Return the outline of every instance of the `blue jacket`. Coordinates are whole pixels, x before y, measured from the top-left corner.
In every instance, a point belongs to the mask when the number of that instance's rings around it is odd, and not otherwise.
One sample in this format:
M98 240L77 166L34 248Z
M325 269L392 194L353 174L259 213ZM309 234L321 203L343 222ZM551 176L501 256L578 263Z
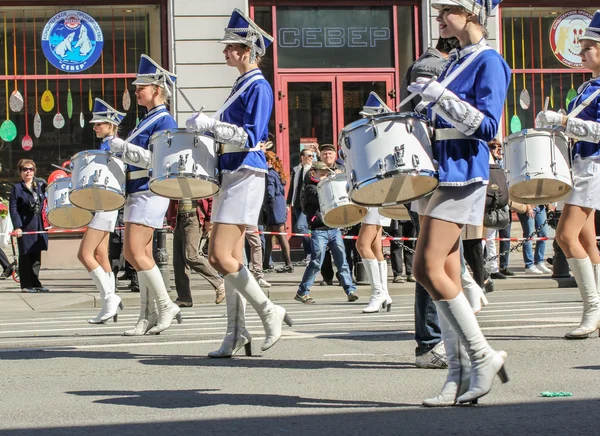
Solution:
M285 185L281 180L278 172L274 168L269 168L266 179L266 193L265 197L266 215L266 225L277 225L284 224L287 219L287 211L285 197Z
M568 112L570 113L600 87L600 78L595 78L584 83L578 90L578 97L571 101L568 108ZM572 155L573 159L577 154L582 158L592 157L596 158L600 157L600 144L583 141L577 141L572 149ZM600 96L598 96L576 117L583 120L590 121L600 122Z
M33 189L38 197L38 202L37 207L34 198L33 192L28 189L23 181L15 184L11 192L9 203L9 212L14 229L20 228L24 232L41 231L45 230L43 224L42 215L42 210L45 198L45 182L41 181L38 178L34 183ZM19 254L31 254L47 250L48 246L48 237L47 233L40 234L24 235L18 239Z
M246 148L252 148L260 143L268 140L268 127L273 107L273 94L271 86L259 72L261 78L250 85L221 115L221 121L243 128L248 135ZM229 172L233 172L241 168L246 168L261 172L267 172L266 158L262 150L250 152L239 152L223 154L219 158L219 170ZM231 91L232 96L248 80L255 75L257 70L251 70L238 78Z

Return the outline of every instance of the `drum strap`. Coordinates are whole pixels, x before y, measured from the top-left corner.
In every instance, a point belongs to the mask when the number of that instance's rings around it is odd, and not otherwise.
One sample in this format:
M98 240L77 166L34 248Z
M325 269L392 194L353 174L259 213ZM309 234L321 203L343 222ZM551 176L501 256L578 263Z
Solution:
M600 95L600 88L593 93L584 101L579 105L570 113L569 113L567 117L570 118L574 118L576 117Z
M477 138L475 138L464 134L457 129L453 128L443 128L441 129L436 129L434 133L435 141L450 140L473 140Z
M259 151L263 142L259 142L255 147L249 148L241 148L235 145L231 144L220 144L219 150L219 154L237 153L241 152L243 153L255 151Z
M222 107L216 112L211 117L215 119L220 119L220 115L239 98L239 97L251 84L260 79L264 78L260 70L256 69L255 72L249 74L248 79L242 86L242 87L229 97Z
M127 180L135 180L149 177L149 173L148 170L137 170L135 171L131 171L127 172L126 177Z
M125 140L125 142L130 143L136 137L144 131L153 125L155 121L165 116L170 115L170 113L166 111L162 111L154 115L146 122L144 124L140 129L136 128L132 134Z

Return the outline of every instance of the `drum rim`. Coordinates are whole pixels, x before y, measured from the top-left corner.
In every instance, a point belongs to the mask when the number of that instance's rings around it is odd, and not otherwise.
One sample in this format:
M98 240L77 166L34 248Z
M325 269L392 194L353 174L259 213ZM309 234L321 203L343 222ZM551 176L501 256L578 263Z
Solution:
M72 161L86 154L99 155L107 155L111 157L121 160L109 152L111 151L105 150L93 149L95 150L83 150L73 155L72 154L71 161Z
M391 177L386 177L385 175L390 173L386 173L386 174L373 177L364 181L355 183L350 185L348 192L349 197L351 202L362 206L369 207L386 207L381 204L377 203L372 204L362 203L357 201L352 198L353 191L357 190L357 187L360 186L360 188L368 186L374 183ZM427 177L434 178L437 182L434 188L425 194L395 203L389 203L385 206L390 206L402 204L414 201L419 199L425 197L435 191L439 186L439 181L438 177L427 176ZM430 170L420 170L420 172L430 172ZM421 174L417 174L420 176Z
M390 113L385 113L371 116L367 117L354 121L343 128L341 136L343 136L343 132L349 132L368 123L372 120L383 121L390 119L411 119L415 118L427 124L430 122L430 119L426 116L422 114L414 112L394 112Z
M93 213L90 211L86 209L79 208L71 204L67 206L58 207L48 211L47 215L48 219L48 220L53 227L55 227L63 229L73 229L82 227L86 226L92 221L93 217ZM71 227L67 227L59 226L53 223L51 218L52 212L58 211L60 209L66 209L69 208L73 208L83 210L83 211L88 213L89 215L89 219L86 223Z
M348 202L348 203L332 208L328 213L339 207L346 206L355 206L360 210L364 209L363 215L359 219L350 221L341 226L331 223L326 220L326 214L324 214L322 219L323 223L330 227L337 228L342 228L351 227L359 223L363 220L366 215L367 211L368 211L366 207L352 202Z
M69 181L69 185L70 185L72 180L70 176L68 177L64 177L56 179L51 183L47 185L46 191L50 190L52 187L57 186L58 186L58 182L65 179ZM65 188L61 188L59 189L63 189Z
M72 204L77 207L81 209L87 210L93 212L98 212L99 210L94 210L78 205L73 201L71 200L71 196L73 192L81 191L85 189L101 189L112 192L116 194L121 197L123 201L120 206L112 209L105 209L100 211L107 212L117 210L121 208L125 205L126 200L125 199L126 192L125 188L120 191L116 190L112 187L106 186L94 186L86 185L78 189L72 188L69 192L69 199Z
M190 132L185 128L173 128L161 130L151 135L149 139L149 143L153 141L156 137L162 136L166 133L184 133L190 135L197 136L201 136L215 142L214 137L208 135L202 132Z
M545 129L539 128L541 129L530 128L532 129L524 129L518 132L512 134L506 137L504 141L507 144L512 141L516 138L527 137L541 136L545 137L554 136L558 136L566 141L567 139L563 132L553 129Z
M184 199L184 197L167 197L162 194L160 194L153 190L152 187L157 182L177 178L188 178L207 181L217 186L217 191L209 196L195 197L190 198L193 199L200 199L209 198L216 195L220 192L221 186L218 178L214 178L209 176L203 175L195 175L192 173L173 173L150 179L149 184L150 191L157 195L174 200ZM187 174L188 176L184 176Z

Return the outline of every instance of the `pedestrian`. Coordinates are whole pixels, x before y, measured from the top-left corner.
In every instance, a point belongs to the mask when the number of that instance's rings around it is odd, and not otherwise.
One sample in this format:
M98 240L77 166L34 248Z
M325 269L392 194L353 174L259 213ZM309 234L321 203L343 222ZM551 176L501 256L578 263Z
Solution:
M265 271L263 269L263 245L260 230L259 230L261 226L251 225L247 225L245 231L245 246L247 247L246 251L248 260L248 268L252 273L255 279L261 288L270 288L271 284L264 278Z
M173 229L173 265L177 298L174 303L180 307L193 307L193 301L191 292L190 269L202 276L213 288L215 292L215 304L220 304L225 298L223 280L218 273L210 264L208 260L199 250L203 234L210 232L210 225L212 198L197 200L186 199L178 200L171 200L167 212L167 222Z
M287 179L281 162L275 153L271 151L267 151L266 158L268 169L266 180L265 205L266 205L266 231L275 233L280 246L285 265L275 270L278 273L292 273L294 270L291 260L290 246L287 237L283 234L286 232L285 225L287 218L287 208L285 202L285 187ZM267 235L265 248L264 259L266 260L271 259L273 235Z
M306 215L311 229L311 260L304 273L294 299L302 303L309 304L314 303L314 299L310 296L310 289L322 265L326 247L331 251L341 284L349 302L355 301L359 298L350 275L341 233L340 229L328 227L323 221L318 198L317 184L332 172L329 166L322 161L313 163L309 179L305 184L301 199L302 209Z
M185 123L188 130L209 131L222 146L219 158L219 168L222 178L221 189L214 199L212 220L213 226L209 248L209 261L224 277L228 318L226 334L219 350L209 353L209 357L230 357L244 345L247 356L251 354L251 336L245 327L245 305L247 299L258 314L265 330L266 337L262 347L263 352L271 347L281 338L283 322L291 326L292 322L285 308L273 304L244 265L242 254L246 225L257 225L264 195L267 168L265 155L259 144L268 140L268 126L273 106L272 87L262 75L258 63L273 39L240 10L234 9L221 43L226 44L223 51L227 65L237 69L240 74L233 87L231 96L222 108L220 119L211 118L202 113L196 114Z
M102 324L112 317L116 323L119 312L122 308L121 298L116 294L116 283L108 253L110 233L115 229L118 214L118 210L104 212L95 212L92 220L88 225L80 244L78 258L87 271L99 292L101 303L101 309L97 316L88 320L89 324ZM92 122L94 131L97 137L102 140L100 147L101 151L110 151L110 141L117 136L118 128L126 114L117 111L101 99L95 98Z
M313 159L314 153L309 147L305 147L300 153L300 163L296 166L292 168L290 179L290 185L287 196L287 205L292 213L292 220L293 232L305 235L301 237L304 254L304 258L299 265L307 265L310 260L310 236L307 236L309 232L308 224L306 218L302 210L300 202L301 193L304 185L305 176L309 174Z
M547 205L531 205L527 204L525 213L518 213L517 216L522 227L522 236L527 239L533 237L546 238L548 235L548 227L546 222L547 214L547 209L553 206ZM525 266L525 273L531 275L542 275L552 272L545 263L545 254L546 241L542 239L535 240L535 250L534 252L532 240L528 240L523 243L523 258Z
M15 234L18 239L18 266L21 291L28 293L49 292L48 288L43 287L39 279L39 274L41 266L41 252L48 250L48 236L45 230L42 215L42 206L46 197L45 190L46 182L35 177L36 165L32 159L22 159L17 162L17 167L21 180L13 186L10 196L9 205L10 216Z
M570 102L568 109L568 117L554 111L544 111L537 115L536 127L563 127L565 134L576 142L571 150L573 181L573 190L565 202L556 232L556 240L563 251L577 282L584 303L583 316L579 327L564 336L568 339L586 338L600 328L600 257L596 243L594 224L595 210L600 208L600 164L597 160L600 156L600 11L596 11L589 26L579 40L581 47L580 57L584 68L592 72L592 78L584 83L578 90L577 97Z
M415 240L390 240L390 257L393 276L393 283L416 282L412 273L413 256L415 245ZM392 219L389 226L383 229L393 238L407 238L412 239L416 238L416 230L414 225L411 220L400 220ZM405 204L407 218L409 214L409 204Z
M151 153L148 149L151 136L163 130L177 128L177 123L167 109L166 104L171 94L170 87L175 85L176 76L161 67L146 55L142 55L136 79L133 83L136 87L135 94L138 105L147 109L147 113L126 139L113 138L110 143L111 152L121 153L123 161L128 164L126 187L127 194L124 212L125 229L124 234L124 256L137 271L140 290L140 315L134 328L123 333L128 336L150 334L157 334L169 328L174 318L181 322L180 308L172 302L169 296L161 273L156 264L152 254L154 231L163 227L164 217L169 204L169 199L156 195L149 190L148 168L151 162Z
M440 77L432 82L430 78L419 78L408 87L409 91L421 94L435 129L434 158L439 164L439 186L433 194L414 203L422 221L413 268L413 272L418 282L423 284L434 300L438 310L449 366L448 376L440 394L422 403L427 406L444 406L472 402L490 392L494 377L499 374L503 382L507 381L504 365L506 353L493 350L482 333L468 300L461 290L459 241L462 228L465 224L481 225L483 221L487 181L489 177L489 150L486 143L496 136L500 123L511 74L509 67L500 55L488 46L485 39L487 18L500 0L433 0L431 5L440 11L437 19L442 37L457 37L460 42L460 50L452 52ZM465 346L470 366L461 357L460 343Z

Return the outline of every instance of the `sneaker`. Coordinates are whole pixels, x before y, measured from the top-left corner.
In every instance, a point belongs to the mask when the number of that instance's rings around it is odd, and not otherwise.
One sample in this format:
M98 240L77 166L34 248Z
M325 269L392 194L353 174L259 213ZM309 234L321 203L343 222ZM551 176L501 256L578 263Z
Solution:
M258 281L259 286L265 288L270 288L271 286L272 285L263 278L259 278Z
M275 270L276 273L293 273L294 271L294 267L291 265L286 265L282 267Z
M359 299L359 296L355 293L357 292L352 291L350 292L349 292L347 296L348 302L353 302Z
M36 288L23 288L22 287L21 292L26 293L39 293L40 291Z
M321 286L331 286L333 285L333 281L327 281L323 280L318 284Z
M302 295L296 294L294 298L295 301L298 301L304 304L314 304L315 302L315 300L307 294Z
M528 266L525 270L525 273L529 275L543 275L544 273L535 266L537 265L533 265L529 267Z
M49 292L49 289L45 287L36 287L35 289L39 292Z
M540 263L535 264L535 267L543 273L548 274L553 272L548 268L544 262L540 262Z
M515 276L515 273L507 268L503 269L500 270L500 271L504 276L509 277Z
M294 265L297 266L308 266L308 265L310 262L310 257L308 257L304 259L295 263Z
M222 282L215 290L215 304L220 304L225 298L225 290L224 285Z
M443 342L439 342L435 347L426 353L418 356L416 356L415 365L420 368L437 369L446 369L448 366L445 348Z
M403 276L397 275L399 276L394 276L393 281L393 283L405 283L406 280L405 279Z
M500 279L502 280L507 279L506 275L499 271L489 274L492 279Z
M193 303L192 302L188 302L177 300L176 299L173 303L179 307L181 308L188 307L193 307Z
M491 278L487 278L489 279L485 282L484 283L484 293L486 294L494 292L494 283L492 279Z
M416 279L415 278L412 274L408 274L406 280L408 281L406 282L416 283Z

